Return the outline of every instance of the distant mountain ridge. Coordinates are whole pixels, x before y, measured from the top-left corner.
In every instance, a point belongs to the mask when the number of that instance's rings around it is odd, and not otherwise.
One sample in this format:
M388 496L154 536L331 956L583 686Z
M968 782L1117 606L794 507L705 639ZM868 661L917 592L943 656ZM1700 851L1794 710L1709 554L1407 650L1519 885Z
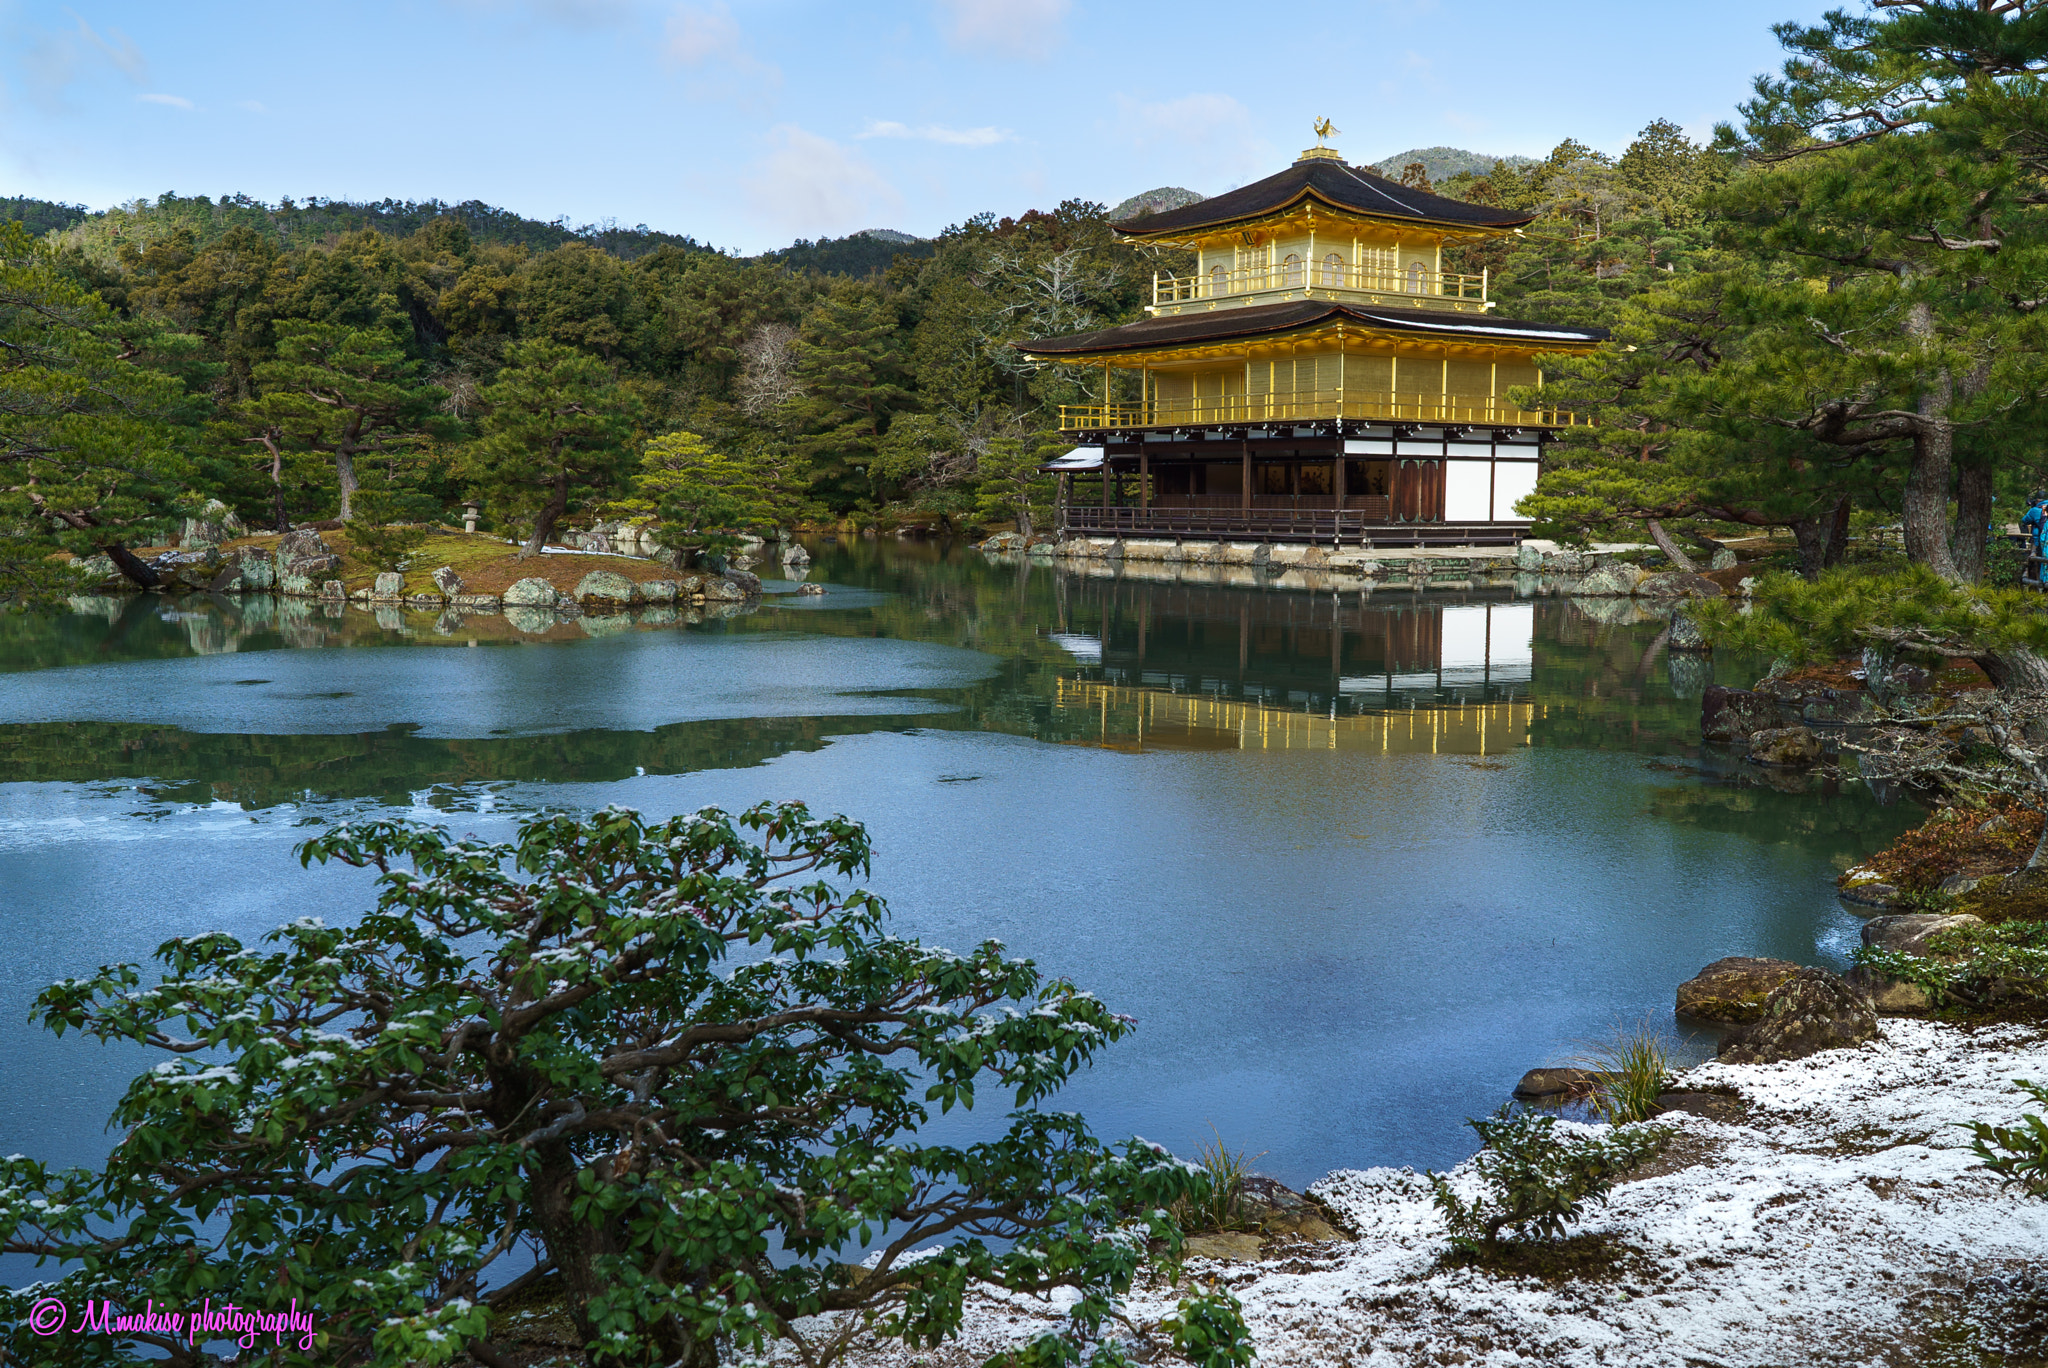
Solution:
M1464 172L1482 175L1488 174L1497 161L1516 167L1532 164L1538 159L1520 155L1497 156L1444 146L1412 149L1369 164L1371 168L1392 179L1398 180L1405 166L1420 161L1433 184Z
M1201 202L1207 197L1197 192L1181 187L1160 187L1125 199L1110 210L1109 218L1112 223L1121 222L1144 215L1160 213Z

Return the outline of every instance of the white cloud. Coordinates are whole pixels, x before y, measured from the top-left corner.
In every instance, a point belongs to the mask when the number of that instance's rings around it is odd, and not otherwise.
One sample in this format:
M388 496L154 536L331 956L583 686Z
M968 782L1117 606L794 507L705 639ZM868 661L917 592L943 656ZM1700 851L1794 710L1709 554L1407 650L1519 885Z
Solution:
M103 38L81 17L74 15L79 34L86 43L97 50L113 65L132 80L142 81L147 75L147 63L140 51L133 42L118 30L109 28L107 37Z
M943 17L947 40L956 47L1001 56L1032 59L1048 58L1064 39L1063 24L1072 0L935 0Z
M19 35L19 61L27 88L35 103L50 110L64 110L66 92L72 84L111 67L136 86L145 83L149 64L135 43L118 30L109 28L104 36L74 13L75 29L27 29Z
M184 97L162 93L144 93L136 96L137 101L190 111L195 108L194 102Z
M954 146L981 147L1018 140L1012 132L991 127L956 129L938 125L922 125L914 128L899 122L870 120L858 137L862 139L880 138L918 140Z
M259 115L266 115L270 112L262 102L254 100L243 100L237 102L237 107L247 112Z
M663 56L670 62L687 70L687 89L694 97L725 99L744 105L766 103L781 88L783 77L779 68L756 58L747 46L742 31L724 0L695 3L677 3L664 25Z
M805 237L842 234L895 214L902 208L902 197L862 156L842 145L793 125L779 125L770 132L771 150L756 172L741 184L750 209L756 216L774 227Z

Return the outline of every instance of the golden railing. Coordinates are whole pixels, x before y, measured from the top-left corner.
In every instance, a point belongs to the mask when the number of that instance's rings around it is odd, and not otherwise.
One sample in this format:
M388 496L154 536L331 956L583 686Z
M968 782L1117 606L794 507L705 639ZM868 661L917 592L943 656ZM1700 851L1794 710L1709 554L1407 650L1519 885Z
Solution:
M1082 743L1127 750L1155 749L1328 750L1389 754L1496 755L1526 746L1531 725L1546 710L1529 702L1505 702L1397 709L1333 716L1201 694L1179 694L1086 681L1061 680L1056 686L1055 707L1064 712L1096 715L1095 735Z
M1489 297L1489 272L1476 275L1435 271L1416 265L1406 269L1323 262L1286 262L1234 268L1214 267L1209 272L1184 277L1154 272L1153 305L1194 302L1269 291L1292 290L1335 291L1386 296L1410 296L1420 300L1448 299L1482 303Z
M1586 420L1569 411L1556 409L1522 409L1499 397L1369 391L1356 389L1322 389L1193 397L1189 399L1155 399L1148 402L1061 406L1059 427L1064 431L1173 426L1262 424L1340 418L1482 426L1572 427Z

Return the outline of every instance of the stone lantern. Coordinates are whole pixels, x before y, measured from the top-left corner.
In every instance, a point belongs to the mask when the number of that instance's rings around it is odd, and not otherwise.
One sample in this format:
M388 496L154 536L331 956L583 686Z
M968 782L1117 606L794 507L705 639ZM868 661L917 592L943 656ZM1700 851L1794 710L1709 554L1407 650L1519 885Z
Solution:
M481 501L471 500L464 503L462 510L463 516L464 532L468 534L474 534L477 530L478 521L481 515Z

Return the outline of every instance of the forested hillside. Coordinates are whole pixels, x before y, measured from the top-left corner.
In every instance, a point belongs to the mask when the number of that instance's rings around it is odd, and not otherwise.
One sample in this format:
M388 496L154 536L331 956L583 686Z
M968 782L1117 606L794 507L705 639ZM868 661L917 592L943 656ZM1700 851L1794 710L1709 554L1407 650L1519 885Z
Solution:
M49 478L7 496L74 544L159 536L173 514L215 496L262 524L367 515L398 520L444 515L467 495L485 498L489 523L524 536L547 506L568 522L663 510L661 490L718 488L730 494L689 504L691 517L889 521L948 527L1006 523L1050 496L1034 466L1058 445L1055 412L1100 379L1024 362L1012 342L1139 318L1155 270L1186 269L1174 253L1118 243L1104 205L1074 201L1011 219L982 214L925 242L882 231L804 243L748 261L652 229L547 225L475 203L262 203L169 197L66 223L66 207L30 205L55 231L11 230L4 260L20 291L62 301L62 309L0 321L54 346L111 378L93 401L106 423L127 423L115 471L82 440L71 497L91 506L67 521ZM1777 319L1758 300L1848 308L1871 268L1809 254L1845 229L1781 213L1863 151L1784 166L1736 146L1709 151L1660 120L1615 158L1568 139L1542 161L1463 170L1434 184L1439 193L1530 212L1522 237L1451 250L1447 267L1488 274L1502 315L1617 328L1628 344L1552 369L1544 403L1567 403L1599 424L1574 429L1533 506L1552 530L1576 536L1742 523L1835 529L1855 509L1894 517L1914 433L1872 418L1829 429L1826 404L1891 382L1831 352L1835 390L1796 392L1759 371L1771 347L1811 347L1826 327ZM1989 452L2030 408L2011 405L1953 432L1959 465L1990 470ZM535 387L558 381L599 427L569 442ZM1893 140L1918 178L1945 155L1929 138ZM564 463L576 440L608 447L571 471ZM45 439L29 420L7 459ZM2005 466L2004 482L2035 479L2030 459ZM1408 164L1402 178L1430 185L1426 166ZM1873 414L1911 401L1871 398Z

